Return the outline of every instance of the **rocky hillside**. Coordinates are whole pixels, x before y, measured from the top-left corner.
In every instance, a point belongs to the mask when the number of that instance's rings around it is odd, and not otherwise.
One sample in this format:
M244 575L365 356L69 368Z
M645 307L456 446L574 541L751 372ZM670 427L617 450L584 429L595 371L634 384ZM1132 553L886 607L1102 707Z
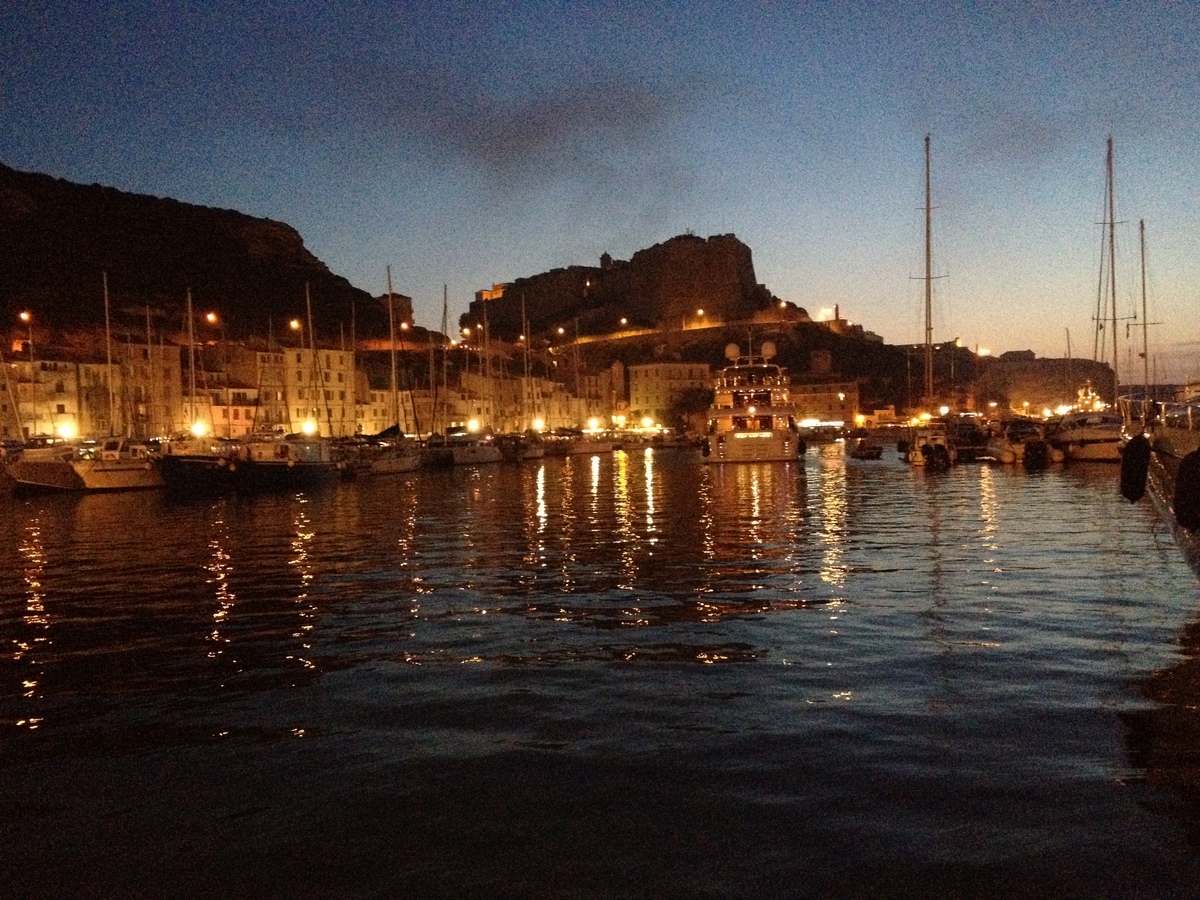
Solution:
M513 340L524 331L521 317L523 305L532 335L546 335L563 326L582 335L611 333L622 329L621 320L625 319L631 328L678 328L695 317L698 308L719 321L749 320L758 311L777 306L779 301L756 280L750 248L730 233L706 238L683 234L635 253L629 261L615 260L605 253L598 266L573 266L523 278L504 286L502 296L475 301L459 323L464 326L482 323L486 302L490 333L500 339Z
M305 282L310 284L317 332L336 336L340 323L349 323L352 300L360 333L387 329L385 310L367 294L335 275L305 247L300 234L282 222L94 185L85 186L40 174L19 172L0 164L0 314L7 329L22 309L34 310L38 327L65 331L103 322L102 272L107 272L113 320L144 329L147 305L163 332L181 328L186 292L191 289L196 310L218 310L230 337L267 333L269 319L277 335L283 322L304 312Z

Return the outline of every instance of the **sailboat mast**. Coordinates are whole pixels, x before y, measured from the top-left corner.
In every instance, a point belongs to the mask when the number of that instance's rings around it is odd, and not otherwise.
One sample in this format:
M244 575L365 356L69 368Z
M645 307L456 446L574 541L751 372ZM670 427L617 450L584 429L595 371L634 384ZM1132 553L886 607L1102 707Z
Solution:
M311 306L310 284L306 281L305 285L306 307L306 314L309 337L309 348L311 356L310 379L310 389L313 394L310 398L311 404L310 409L315 421L318 435L320 431L320 411L318 390L320 390L319 365L316 349Z
M1111 302L1111 324L1113 357L1112 364L1114 379L1114 402L1119 388L1118 365L1117 302L1115 259L1115 216L1113 158L1113 140L1110 134L1107 143L1107 172L1108 194L1110 284Z
M190 393L189 416L190 420L188 424L189 430L194 432L196 424L196 391L195 368L195 347L192 296L189 287L186 297L186 304L189 352L189 389Z
M440 404L444 419L447 382L448 350L444 346L442 358L442 378ZM448 289L446 283L443 286L443 312L441 324L441 328L443 335L448 335ZM441 423L444 429L448 423L442 420Z
M149 396L149 425L147 437L152 437L158 434L157 425L155 379L156 369L154 349L152 345L152 337L150 307L146 304L146 333L149 382L148 388Z
M930 137L927 133L925 137L925 338L924 355L925 397L926 403L933 403L932 338L932 251L931 228L931 177L930 154Z
M1142 352L1144 381L1143 388L1143 403L1148 399L1150 382L1149 373L1148 340L1148 325L1146 290L1145 238L1144 218L1139 223L1140 256L1141 268L1142 320L1143 342L1143 348Z
M102 273L102 281L105 316L107 377L109 400L109 436L115 435L115 397L113 381L111 340L110 312L107 275L106 269Z
M390 415L399 430L399 418L397 384L397 363L395 343L395 333L392 285L390 271L390 264L386 268L388 301L391 373L391 383Z
M527 392L532 393L530 382L529 348L530 338L526 310L525 295L522 291L521 301L522 335L524 371L524 381L521 391L521 408L520 413L522 430L529 427L528 416L528 405L526 401Z

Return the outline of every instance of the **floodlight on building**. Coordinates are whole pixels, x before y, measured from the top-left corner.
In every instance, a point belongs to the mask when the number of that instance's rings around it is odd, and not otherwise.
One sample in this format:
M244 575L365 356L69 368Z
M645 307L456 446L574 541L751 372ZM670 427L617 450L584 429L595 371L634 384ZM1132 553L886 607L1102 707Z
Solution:
M73 439L76 435L76 429L73 423L65 422L58 427L57 432L60 437L68 440Z
M316 433L318 429L316 422L311 419L306 419L302 425L302 432L306 435L310 436Z

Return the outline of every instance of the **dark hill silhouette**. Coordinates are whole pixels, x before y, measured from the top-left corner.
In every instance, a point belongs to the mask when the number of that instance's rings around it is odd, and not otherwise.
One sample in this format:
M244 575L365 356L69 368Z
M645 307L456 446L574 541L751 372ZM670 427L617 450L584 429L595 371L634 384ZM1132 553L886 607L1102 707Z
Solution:
M85 186L37 173L25 173L0 165L0 309L7 329L22 309L34 310L38 327L66 331L103 323L101 273L107 271L114 320L145 323L147 305L159 326L170 332L182 325L186 291L192 290L196 310L218 310L229 338L267 334L269 322L278 337L288 318L303 316L305 283L310 285L317 334L331 340L343 325L348 332L353 302L358 333L387 335L386 307L330 270L306 248L300 235L286 224L233 211L205 207L93 185Z

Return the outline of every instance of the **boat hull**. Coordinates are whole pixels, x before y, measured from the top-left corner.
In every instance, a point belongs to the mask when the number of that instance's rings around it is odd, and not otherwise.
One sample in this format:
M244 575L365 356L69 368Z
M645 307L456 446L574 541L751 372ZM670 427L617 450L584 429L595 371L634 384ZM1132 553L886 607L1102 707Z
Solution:
M708 444L705 462L711 464L755 462L795 461L799 456L803 443L795 432L787 431L783 432L769 431L741 432L734 431L713 434Z
M153 459L141 449L133 457L116 451L102 453L100 457L79 455L73 448L45 453L35 451L21 456L8 465L9 473L14 481L14 489L23 492L64 491L115 491L142 490L162 488L165 483Z

